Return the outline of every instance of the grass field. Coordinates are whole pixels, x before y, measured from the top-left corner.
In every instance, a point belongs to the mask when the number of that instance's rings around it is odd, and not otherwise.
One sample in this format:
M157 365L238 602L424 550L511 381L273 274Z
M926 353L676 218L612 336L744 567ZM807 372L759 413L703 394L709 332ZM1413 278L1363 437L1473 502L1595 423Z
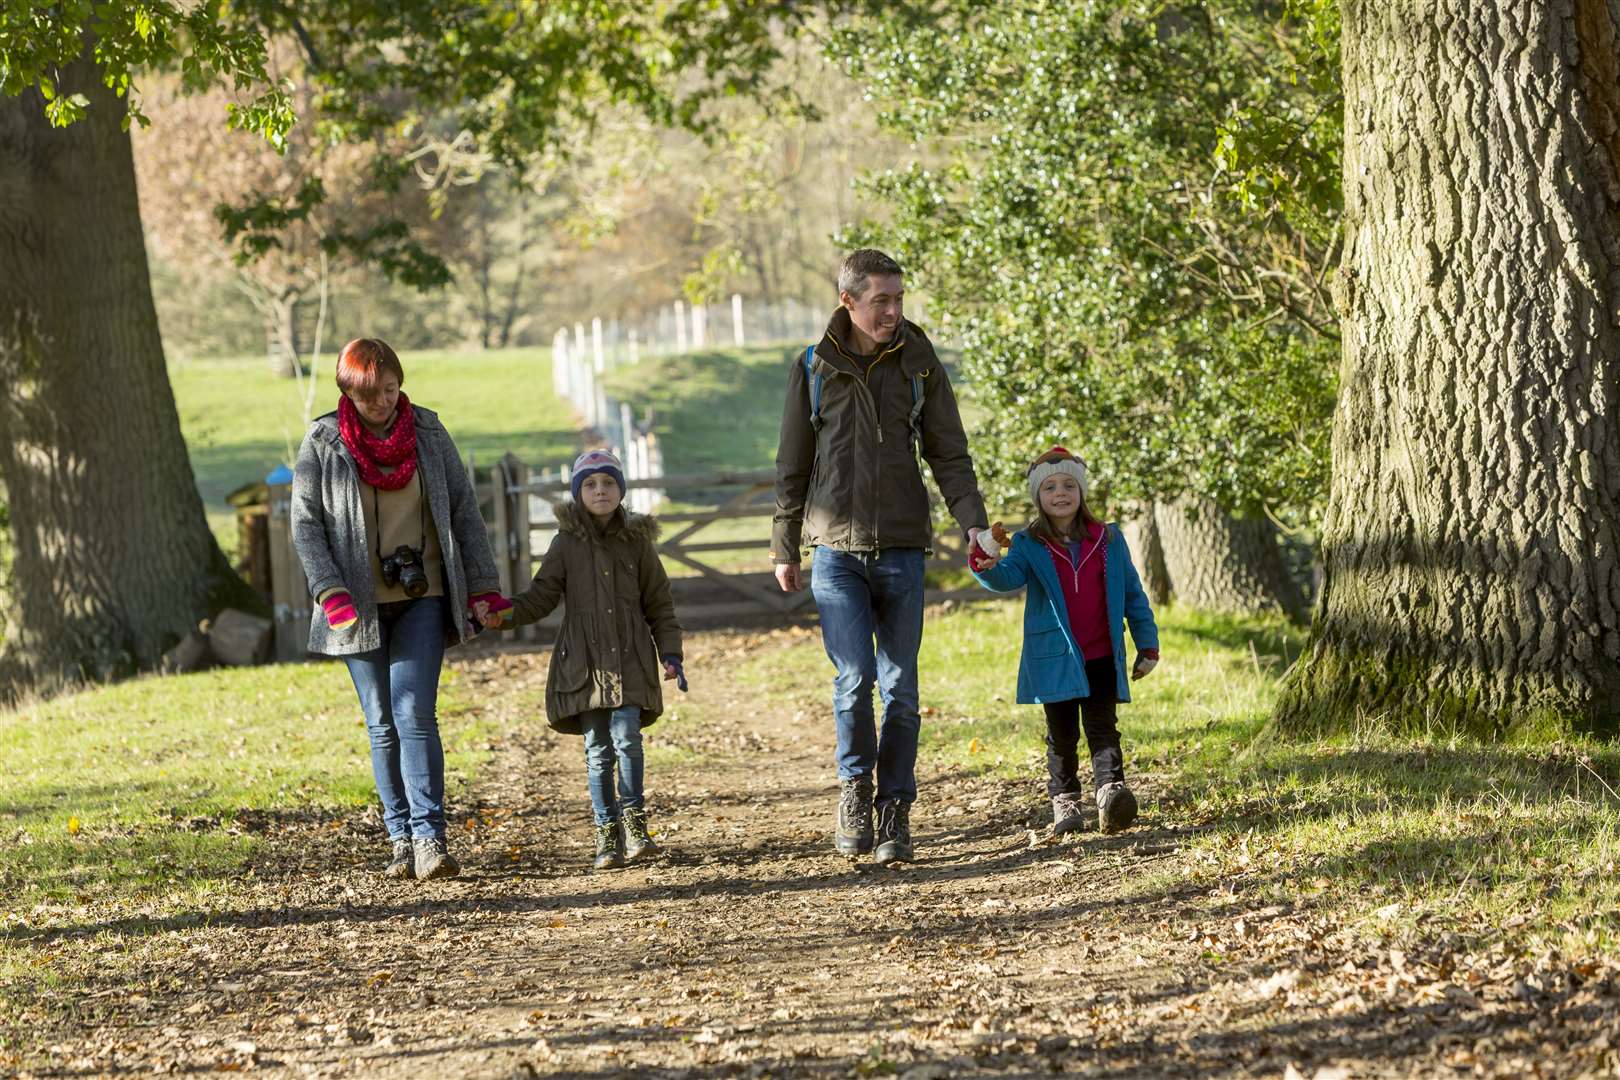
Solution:
M312 810L355 809L374 803L367 737L347 670L338 663L218 670L170 678L148 677L64 697L0 715L0 758L9 764L0 780L0 832L7 840L0 862L0 921L21 915L37 902L105 905L157 899L164 907L186 904L249 866L265 830L299 826ZM454 672L445 673L439 708L450 776L462 784L477 773L484 732L468 719Z
M488 464L510 451L529 464L551 464L571 460L580 444L569 408L553 395L549 349L518 349L495 352L409 352L400 357L406 373L405 390L412 400L438 412L463 455ZM295 381L270 374L262 358L211 360L172 365L170 375L192 464L212 529L228 552L236 547L234 516L223 496L239 486L262 479L279 464L292 462L305 430ZM330 353L315 400L315 416L335 408L337 391L332 382Z

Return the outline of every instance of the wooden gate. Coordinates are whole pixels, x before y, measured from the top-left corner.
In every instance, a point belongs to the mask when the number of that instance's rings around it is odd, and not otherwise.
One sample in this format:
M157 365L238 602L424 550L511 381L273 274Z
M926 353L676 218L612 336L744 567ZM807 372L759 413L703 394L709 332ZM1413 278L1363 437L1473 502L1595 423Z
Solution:
M652 489L680 507L656 515L663 529L656 548L663 557L694 572L692 576L671 576L676 603L683 624L691 626L776 617L783 620L807 615L815 611L805 566L805 588L796 593L781 592L768 561L776 475L774 469L665 476L627 481L629 490ZM526 587L554 527L554 506L569 497L568 483L561 478L533 478L524 464L509 454L492 469L491 516L493 538L503 589L509 595ZM935 536L932 557L943 565L966 566L966 546L955 532ZM927 600L968 599L990 595L979 589L930 590ZM727 529L737 535L711 540L700 535L720 524L755 521L758 528ZM715 555L755 552L758 557L740 564L734 558L717 565ZM561 620L555 614L539 627L553 626Z

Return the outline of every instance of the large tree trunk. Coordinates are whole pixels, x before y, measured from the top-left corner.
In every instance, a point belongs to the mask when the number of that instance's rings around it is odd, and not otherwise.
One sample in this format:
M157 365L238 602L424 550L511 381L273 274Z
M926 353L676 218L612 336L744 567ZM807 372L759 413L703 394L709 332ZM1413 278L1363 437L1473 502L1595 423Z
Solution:
M1308 606L1303 591L1288 571L1277 528L1265 517L1233 517L1206 498L1185 497L1170 503L1155 503L1151 513L1168 590L1177 603L1200 609L1248 614L1275 612L1303 620Z
M1168 604L1172 598L1169 574L1166 566L1162 539L1158 528L1154 504L1150 503L1125 517L1122 530L1144 589L1151 604L1156 607Z
M1343 8L1346 234L1340 277L1344 355L1333 441L1333 483L1323 536L1324 580L1310 647L1285 688L1278 719L1291 730L1323 730L1371 716L1391 725L1495 732L1531 714L1612 730L1620 707L1620 547L1620 329L1620 220L1620 91L1615 10L1604 0L1564 0L1498 5L1449 0L1350 0Z
M245 607L256 602L225 560L209 531L189 464L165 367L149 279L123 104L82 57L64 73L63 93L81 92L91 100L87 118L62 130L48 126L37 91L0 101L0 480L7 494L15 560L0 695L30 688L45 692L82 679L102 679L147 667L202 617L233 601Z

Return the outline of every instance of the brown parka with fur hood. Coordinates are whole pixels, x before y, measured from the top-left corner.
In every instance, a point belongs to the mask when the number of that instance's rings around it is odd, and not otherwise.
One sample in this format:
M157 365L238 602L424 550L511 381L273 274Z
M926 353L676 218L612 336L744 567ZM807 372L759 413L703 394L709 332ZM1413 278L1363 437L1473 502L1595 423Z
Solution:
M564 610L563 624L553 648L547 683L546 703L548 724L560 733L581 734L580 714L590 710L615 709L625 705L640 705L642 727L654 722L663 710L661 657L682 655L682 631L676 617L668 578L656 553L657 520L619 508L604 527L575 502L565 502L557 509L558 531L530 586L513 600L515 626L542 620L562 602Z

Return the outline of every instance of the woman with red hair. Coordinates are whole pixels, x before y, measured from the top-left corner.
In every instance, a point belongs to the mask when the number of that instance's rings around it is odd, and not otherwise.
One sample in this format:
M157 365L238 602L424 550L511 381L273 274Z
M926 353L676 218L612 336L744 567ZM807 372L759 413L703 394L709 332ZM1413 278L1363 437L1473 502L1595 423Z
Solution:
M310 628L309 651L343 657L353 680L368 727L374 778L392 848L384 873L389 877L427 879L456 876L460 868L446 845L443 751L436 716L438 678L445 647L465 641L478 631L473 620L496 626L505 607L486 530L454 442L433 412L413 404L402 391L404 372L395 351L378 339L357 339L344 346L337 363L338 409L315 420L303 441L296 464L291 515L293 539L316 603Z

